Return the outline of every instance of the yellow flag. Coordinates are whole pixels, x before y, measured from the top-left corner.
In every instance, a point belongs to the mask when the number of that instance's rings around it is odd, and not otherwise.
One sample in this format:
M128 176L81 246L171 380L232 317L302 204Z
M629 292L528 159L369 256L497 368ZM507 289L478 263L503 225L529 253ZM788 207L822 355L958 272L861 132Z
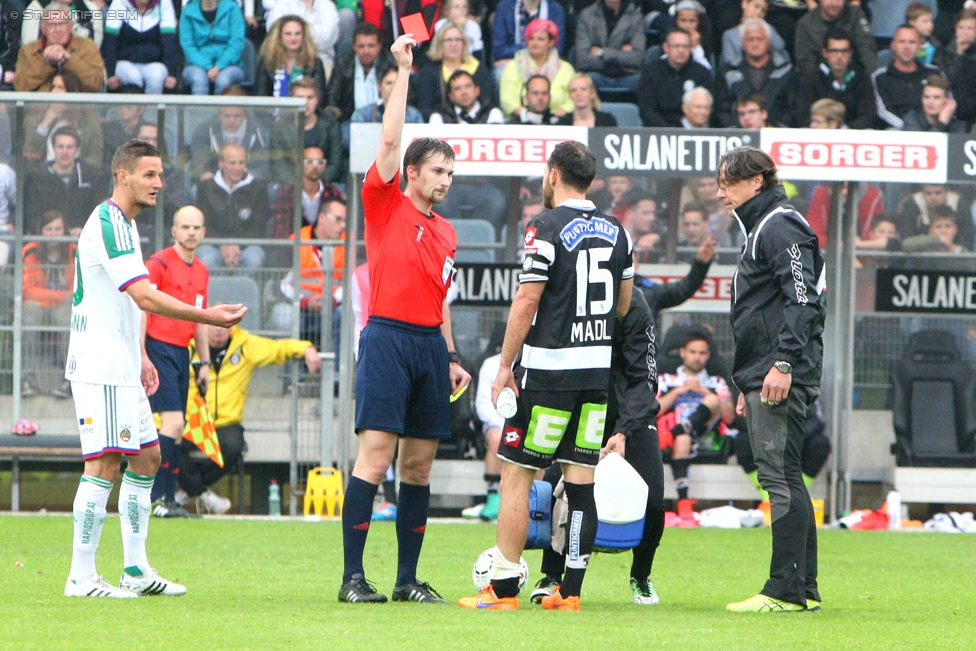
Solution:
M205 400L200 395L195 395L188 401L185 427L182 436L193 443L221 468L225 466L214 422L209 413Z

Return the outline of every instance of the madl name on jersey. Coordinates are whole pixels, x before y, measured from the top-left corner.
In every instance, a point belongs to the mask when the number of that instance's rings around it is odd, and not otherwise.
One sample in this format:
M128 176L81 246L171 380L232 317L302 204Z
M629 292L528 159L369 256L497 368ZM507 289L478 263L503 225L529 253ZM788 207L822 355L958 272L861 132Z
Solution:
M619 233L619 228L610 222L600 217L589 219L577 217L567 224L560 232L560 238L568 251L572 251L585 239L595 237L605 240L614 245Z
M612 338L608 331L606 319L596 319L583 322L579 321L573 323L571 333L571 342L610 341Z

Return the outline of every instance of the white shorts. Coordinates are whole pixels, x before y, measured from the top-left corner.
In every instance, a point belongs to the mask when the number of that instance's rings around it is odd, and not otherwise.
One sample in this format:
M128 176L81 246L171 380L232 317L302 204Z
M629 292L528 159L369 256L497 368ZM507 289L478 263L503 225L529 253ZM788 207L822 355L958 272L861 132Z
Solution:
M153 421L150 404L142 386L118 386L77 382L72 381L71 385L80 435L83 456L85 460L99 457L108 452L115 452L136 456L144 448L158 444L158 434Z

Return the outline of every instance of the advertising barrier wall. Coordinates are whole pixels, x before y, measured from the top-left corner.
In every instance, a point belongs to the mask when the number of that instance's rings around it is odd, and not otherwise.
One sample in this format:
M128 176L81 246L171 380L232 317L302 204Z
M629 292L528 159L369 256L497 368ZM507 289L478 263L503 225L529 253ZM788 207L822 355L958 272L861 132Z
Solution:
M976 134L951 134L949 138L948 171L948 182L976 182Z
M598 128L590 130L589 145L597 159L597 174L630 175L653 174L658 177L683 177L691 175L701 176L714 174L722 154L727 150L746 145L759 145L759 135L757 131L710 129L699 130Z
M948 140L946 134L895 131L792 129L767 128L760 131L760 148L769 153L780 169L780 177L795 180L899 182L914 183L945 183L947 175Z
M519 285L518 276L522 265L501 263L487 264L457 263L456 268L455 285L458 291L456 298L452 301L453 306L509 307ZM732 281L735 267L730 265L712 265L705 280L697 293L679 307L681 312L728 314L730 308ZM657 283L666 284L684 279L690 270L689 264L645 264L639 266L638 273Z
M403 148L418 137L439 137L451 143L456 153L456 174L460 176L539 176L551 149L560 141L575 140L588 145L596 157L598 175L653 175L660 178L714 174L719 159L726 150L744 145L757 146L769 153L780 168L780 177L793 180L940 183L951 181L976 181L976 135L891 131L790 129L768 128L757 131L734 129L691 130L636 128L598 128L508 125L443 125L407 124L403 132ZM375 156L381 124L353 124L350 168L353 173L365 173Z

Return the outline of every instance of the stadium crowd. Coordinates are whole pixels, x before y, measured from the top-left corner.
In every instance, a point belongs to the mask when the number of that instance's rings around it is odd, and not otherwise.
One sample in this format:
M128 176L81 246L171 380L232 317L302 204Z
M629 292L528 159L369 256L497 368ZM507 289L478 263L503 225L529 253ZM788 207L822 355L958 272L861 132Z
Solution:
M312 226L322 198L342 197L348 168L350 122L381 122L395 68L388 47L401 28L396 18L420 11L433 36L418 52L410 85L407 122L705 128L761 128L767 126L969 132L976 118L976 2L961 0L910 2L903 0L744 0L740 3L703 0L604 0L559 3L555 0L450 1L378 3L374 0L188 0L74 0L70 3L12 0L0 11L0 89L37 92L184 93L222 95L222 107L185 124L186 135L167 134L166 221L185 202L206 209L210 237L287 239L293 226L280 209L292 205L293 160L299 148L291 122L275 111L258 112L233 105L234 98L248 95L305 97L303 148L316 147L323 155L307 158L302 226ZM109 194L107 162L115 148L155 119L140 105L104 109L53 102L29 108L23 141L25 232L39 232L41 215L52 209L63 210L66 231L76 235L88 206ZM721 248L742 244L711 184L690 178L679 194L658 181L597 178L589 194L632 230L642 262L663 259L669 224L691 257L702 236L684 227L687 204L706 217L709 232ZM859 189L859 234L866 249L898 249L900 239L929 235L931 209L947 204L957 220L953 247L974 250L973 197L947 188L938 196L870 185ZM487 219L500 240L506 220L506 194L488 179L458 179L451 200L441 207L446 217ZM825 245L829 188L798 183L790 186L791 201L809 213ZM263 267L279 258L252 244L208 253L210 266ZM4 187L13 189L11 114L0 101L0 162ZM897 230L874 238L871 220L884 212ZM12 230L12 197L0 201L0 229ZM640 122L625 120L620 105L636 103ZM528 182L522 198L536 193Z
M792 127L969 132L976 120L976 3L969 1L744 0L740 3L703 0L597 0L593 3L532 0L418 2L399 0L390 6L366 0L266 0L262 2L141 0L51 2L11 0L0 11L0 89L54 94L103 91L111 95L209 93L220 95L219 106L183 110L157 134L156 108L142 104L82 105L51 101L26 107L21 152L14 152L15 115L0 91L0 234L12 235L16 202L23 202L25 236L43 235L51 210L60 213L64 238L77 236L90 208L111 193L108 162L118 146L135 136L159 145L164 155L163 216L138 219L148 255L155 251L154 227L166 232L176 210L190 203L205 212L209 242L199 253L210 268L252 277L261 288L264 317L250 327L289 330L290 283L280 284L294 232L296 158L301 151L301 230L315 233L321 206L345 197L351 122L381 122L396 73L389 46L400 27L395 17L420 11L433 37L417 50L408 96L406 122L653 127L678 129ZM638 262L691 262L704 241L716 242L718 263L735 263L743 236L728 215L713 177L668 178L598 176L588 194L598 207L615 215L631 233ZM878 251L959 252L976 250L976 193L967 186L861 183L855 192L859 244L864 264L885 264ZM491 262L509 258L507 233L511 194L497 178L458 177L440 211L460 228L458 262ZM807 217L825 248L833 186L785 180L791 202ZM299 145L290 115L270 109L248 109L234 103L248 95L303 97L304 142ZM518 199L525 209L539 208L540 180L522 179ZM0 239L0 265L13 263L10 239ZM35 273L37 242L29 242L22 255ZM39 384L29 374L21 381L22 395L35 394ZM300 287L303 306L320 295ZM23 195L16 196L17 174L23 174ZM474 234L457 220L484 227ZM53 257L43 271L59 270Z

